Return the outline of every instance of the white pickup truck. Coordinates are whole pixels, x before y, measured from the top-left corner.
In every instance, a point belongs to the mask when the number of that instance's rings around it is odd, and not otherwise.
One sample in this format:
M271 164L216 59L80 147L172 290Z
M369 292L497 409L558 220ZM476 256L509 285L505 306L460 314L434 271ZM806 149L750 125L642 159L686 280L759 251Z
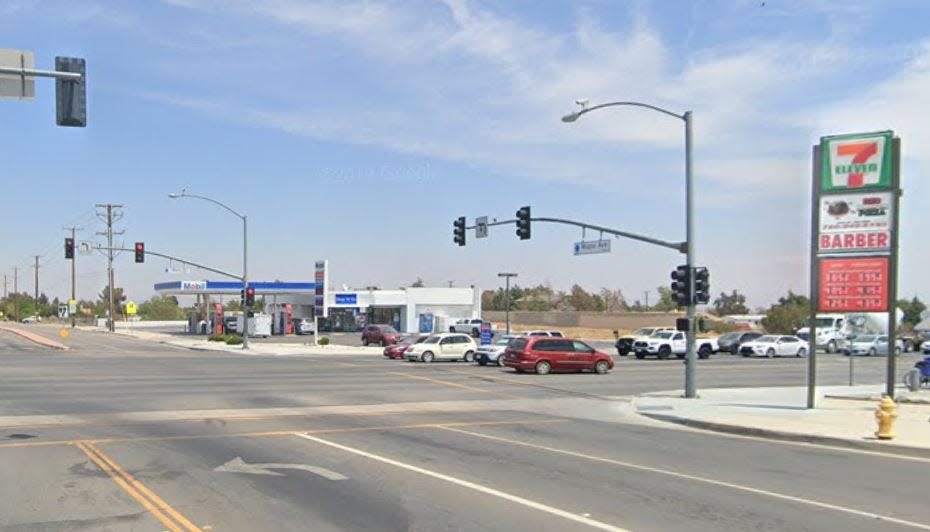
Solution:
M638 359L642 359L648 356L655 356L660 359L667 359L673 354L680 359L684 359L687 353L686 337L684 332L671 330L662 330L645 339L635 341L633 345L634 356ZM719 350L716 339L698 338L696 342L697 356L703 360Z
M482 325L487 324L490 328L491 324L481 319L460 319L453 323L448 328L449 333L461 333L468 334L476 338L480 336ZM492 335L494 333L493 328L491 328Z

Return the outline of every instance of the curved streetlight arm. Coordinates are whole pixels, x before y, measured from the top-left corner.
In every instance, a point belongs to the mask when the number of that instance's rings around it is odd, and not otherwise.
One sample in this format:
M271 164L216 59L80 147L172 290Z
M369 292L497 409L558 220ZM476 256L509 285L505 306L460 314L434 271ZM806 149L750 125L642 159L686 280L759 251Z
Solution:
M223 203L214 199L207 197L195 194L191 194L184 192L177 194L172 194L168 197L175 198L179 198L186 197L195 198L210 202L215 204L225 209L241 219L245 219L245 216L236 211Z
M613 102L602 104L587 108L565 115L562 119L563 122L574 122L581 116L592 111L607 107L620 106L626 106L641 107L650 109L682 120L686 120L686 115L676 113L654 105L639 102L625 101Z

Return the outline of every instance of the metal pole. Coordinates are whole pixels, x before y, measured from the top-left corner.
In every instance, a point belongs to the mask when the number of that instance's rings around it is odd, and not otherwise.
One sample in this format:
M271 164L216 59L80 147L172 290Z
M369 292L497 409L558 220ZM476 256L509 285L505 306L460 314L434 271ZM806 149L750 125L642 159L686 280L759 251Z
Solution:
M693 267L694 263L695 243L693 228L693 194L694 190L693 183L692 156L692 112L687 110L684 114L686 152L685 156L686 174L686 264L688 268L689 282L689 297L687 309L687 318L690 325L686 339L687 345L685 376L685 398L697 398L696 383L696 369L695 334L696 334Z
M247 290L249 285L248 280L248 273L247 264L248 260L247 247L247 216L242 215L243 227L243 290ZM245 303L243 310L244 314L243 349L244 350L249 350L249 313L251 306Z
M510 292L509 283L510 277L508 274L505 278L505 284L506 288L505 291L506 305L505 310L506 330L505 334L510 335L510 319L509 315L510 309L510 299L509 290Z
M888 349L886 373L886 395L894 399L896 365L897 321L896 311L897 307L897 282L898 248L899 213L901 192L900 185L900 139L895 137L892 141L892 165L891 172L893 204L891 236L890 240L891 250L889 257L889 262L887 286L888 290Z
M816 314L819 307L819 279L818 270L819 260L817 256L818 243L814 240L819 231L820 193L821 195L822 179L821 154L819 145L814 145L812 156L812 174L813 178L812 193L811 229L810 272L810 310L808 319L809 341L807 388L807 409L815 409L816 395L817 369L817 323Z

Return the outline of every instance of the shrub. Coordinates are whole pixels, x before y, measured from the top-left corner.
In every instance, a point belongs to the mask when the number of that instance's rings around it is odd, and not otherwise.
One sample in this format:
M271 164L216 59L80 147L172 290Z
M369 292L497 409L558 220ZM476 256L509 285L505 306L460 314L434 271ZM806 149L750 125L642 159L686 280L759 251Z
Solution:
M321 336L318 341L318 345L324 346L329 345L330 341L330 339L329 338L325 336Z
M243 344L243 340L242 337L235 335L229 335L226 339L225 341L227 345L239 345Z
M227 335L212 334L208 337L208 341L215 341L222 342L227 340Z

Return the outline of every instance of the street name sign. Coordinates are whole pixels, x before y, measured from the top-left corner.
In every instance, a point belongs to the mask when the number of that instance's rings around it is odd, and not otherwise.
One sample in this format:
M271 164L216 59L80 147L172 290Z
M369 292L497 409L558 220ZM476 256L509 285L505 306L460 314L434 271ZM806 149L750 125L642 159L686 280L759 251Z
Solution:
M605 253L609 253L611 250L611 240L600 239L602 240L576 242L574 245L574 256Z

